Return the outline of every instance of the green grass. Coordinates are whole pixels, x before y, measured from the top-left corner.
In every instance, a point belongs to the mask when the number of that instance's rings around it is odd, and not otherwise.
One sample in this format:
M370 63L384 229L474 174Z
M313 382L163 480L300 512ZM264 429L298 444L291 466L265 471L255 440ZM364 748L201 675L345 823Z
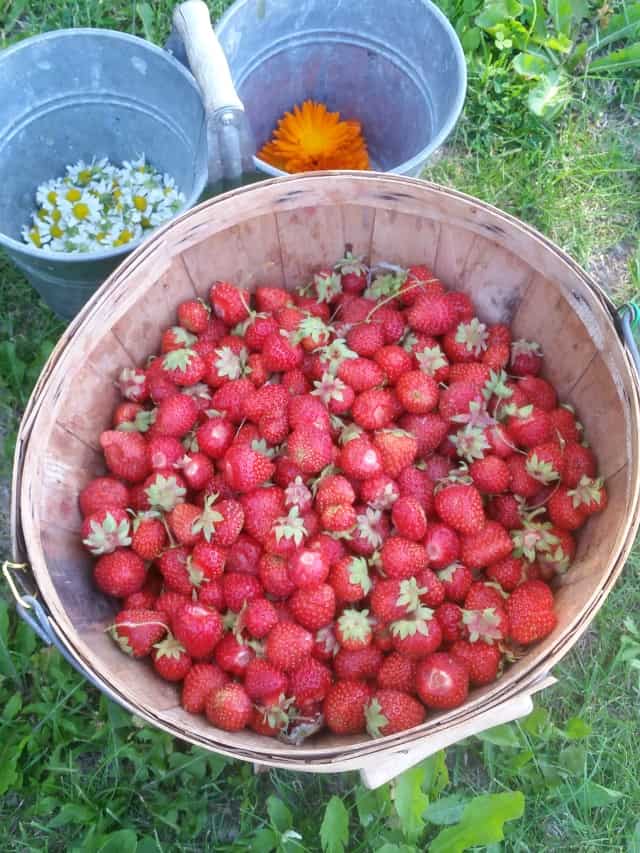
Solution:
M560 683L538 696L533 717L449 749L443 765L441 755L375 795L365 793L355 774L321 777L278 771L255 775L250 766L191 748L141 724L90 687L53 651L46 649L0 600L0 813L5 851L215 851L321 850L320 829L327 807L336 836L344 818L334 796L346 805L349 837L345 850L399 853L427 849L441 827L422 818L425 791L433 801L445 796L450 820L457 820L470 797L520 790L526 795L524 817L505 823L506 839L502 846L485 840L483 850L576 852L640 851L640 749L638 709L640 705L640 636L634 636L632 619L640 625L640 555L636 553L591 629L555 671ZM640 87L633 74L614 84L603 81L575 84L572 108L554 125L546 125L522 108L522 82L514 81L505 62L472 67L465 114L451 142L424 175L481 197L537 226L594 271L619 301L634 294L640 285L640 174L639 157ZM0 437L6 444L0 456L6 474L17 420L46 354L63 328L9 262L0 258ZM166 0L151 3L0 0L0 47L41 30L75 26L110 27L164 41L172 5ZM481 801L485 822L498 801ZM217 14L229 3L219 0L211 8Z

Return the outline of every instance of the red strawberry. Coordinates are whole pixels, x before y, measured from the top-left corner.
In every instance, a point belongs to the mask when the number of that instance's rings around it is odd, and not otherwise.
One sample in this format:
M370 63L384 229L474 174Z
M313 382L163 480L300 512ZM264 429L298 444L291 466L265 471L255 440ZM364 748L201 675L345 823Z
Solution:
M209 293L209 299L215 316L219 318L228 326L233 326L245 320L249 314L250 293L224 281L216 281L212 286Z
M264 313L274 312L279 308L283 307L291 303L291 294L279 287L259 286L255 292L257 311Z
M426 587L420 585L415 576L404 580L388 579L378 579L373 587L370 598L370 603L373 613L384 623L393 622L404 618L419 607L421 602L421 595L427 592Z
M198 527L198 523L201 518L201 509L193 504L181 503L167 514L167 521L172 532L179 543L186 546L190 546L196 543L202 536L201 530Z
M469 296L465 293L458 291L449 291L446 295L448 303L454 308L458 322L469 321L474 317L475 312L473 304Z
M210 654L222 637L223 627L221 618L217 611L205 607L198 603L186 603L176 611L172 619L172 626L175 637L185 648L188 654L196 658L203 658Z
M572 499L573 507L582 511L585 517L601 511L605 509L608 503L608 497L602 479L593 479L583 476L576 488L569 491L569 495Z
M458 321L457 312L452 302L448 299L446 294L432 293L420 294L413 304L409 308L406 315L408 324L414 330L425 334L437 336L445 334L455 328Z
M101 591L107 595L123 598L139 591L145 583L147 571L144 561L130 549L124 548L118 548L114 552L101 556L95 564L93 577L96 584Z
M286 333L278 331L270 334L264 339L262 350L262 355L265 366L268 371L275 372L280 372L294 369L301 366L303 359L303 350L301 346L292 343Z
M197 341L196 336L181 326L173 326L163 331L161 342L161 353L167 353L182 348L191 346Z
M344 258L339 261L335 266L336 271L340 273L341 284L343 293L353 293L358 294L366 287L367 281L367 268L362 259L355 256L349 251L347 251Z
M424 467L424 474L434 483L440 479L446 478L454 466L452 460L438 453L433 453L425 459L423 463ZM401 484L402 477L398 477L399 484Z
M510 537L506 530L498 523L494 521L487 521L485 527L480 531L474 534L462 535L460 559L471 569L482 568L510 556L513 545Z
M194 398L186 394L176 394L163 400L159 403L155 422L153 426L154 434L159 435L166 435L181 438L187 434L195 424L199 415L198 404Z
M129 503L129 490L123 483L111 477L99 477L90 481L80 494L79 499L80 510L85 517L102 510L126 508Z
M446 598L450 601L461 603L463 602L473 582L473 576L470 570L465 566L460 563L455 562L436 573L437 577L443 585Z
M278 618L277 612L272 602L265 598L259 597L249 601L243 616L243 623L245 628L252 637L260 639L266 636L273 627L277 624Z
M352 418L357 425L368 430L378 430L388 426L393 419L394 413L393 395L390 391L383 389L371 389L361 392L356 398L352 407Z
M124 402L117 406L112 419L113 429L117 428L134 431L144 431L139 428L139 419L140 413L144 413L143 418L147 419L150 414L145 411L142 405L132 402ZM147 427L146 422L143 426Z
M374 645L370 645L363 648L352 650L341 648L335 656L333 664L335 674L339 680L352 681L374 679L379 671L383 658L382 651Z
M425 513L420 503L416 498L408 496L404 496L399 498L393 505L391 514L393 522L399 534L405 538L415 541L422 540L426 534L427 526L427 522Z
M196 439L201 450L213 459L220 459L232 443L235 431L233 426L230 421L223 416L213 416L204 422L196 431Z
M373 357L378 350L382 348L385 342L384 332L382 325L377 322L359 323L352 327L347 334L346 339L348 347L362 357Z
M276 668L286 672L297 668L310 655L314 645L314 638L312 634L300 625L290 622L278 622L267 636L265 651L267 660Z
M324 582L329 574L329 565L322 553L318 550L307 548L301 548L296 551L290 559L288 568L289 576L296 587L303 588L313 587Z
M456 532L450 527L445 524L428 524L427 532L423 543L425 548L429 567L433 569L443 569L457 560L460 550L460 539Z
M487 513L490 518L498 522L508 530L518 529L522 527L522 519L520 513L520 505L515 496L511 494L493 496L489 501L487 507Z
M381 454L366 436L359 436L345 443L339 454L337 463L347 476L364 480L382 473L383 469Z
M471 403L483 404L481 389L474 383L466 381L454 381L449 386L441 392L438 404L439 413L445 421L458 422L454 420L463 416L467 419L469 416Z
M509 364L510 356L510 345L505 343L494 343L488 345L486 350L482 355L482 363L486 366L495 371L505 370Z
M418 441L411 433L397 429L383 429L374 433L372 441L381 454L384 473L391 477L395 478L408 466L412 464L418 451Z
M447 434L448 424L440 415L432 412L424 415L407 414L402 417L399 422L402 429L414 435L417 442L417 451L420 456L426 456L439 446Z
M462 662L468 670L470 683L475 686L479 686L490 683L496 680L498 673L502 655L498 646L479 641L473 642L468 642L464 640L456 640L449 650L451 656Z
M183 680L191 668L192 660L182 645L169 633L164 639L154 645L151 655L154 670L165 680L172 682L178 682Z
M570 406L562 405L549 412L550 417L554 428L554 436L562 439L566 442L580 442L581 438L581 427L576 420L575 413Z
M184 680L181 698L182 707L189 713L198 714L204 712L207 697L214 691L228 683L228 676L215 664L196 663L191 667Z
M158 596L154 609L165 616L170 625L175 614L185 603L189 603L192 600L190 595L186 595L178 592L170 591L165 590L162 594Z
M115 617L113 625L109 627L109 632L114 640L125 653L137 658L144 657L150 654L154 645L166 634L168 627L162 615L153 610L125 610L120 611Z
M246 444L234 444L226 451L221 463L222 472L226 481L231 488L239 492L249 492L269 479L272 475L275 469L269 458Z
M209 580L213 580L222 576L227 560L228 552L223 548L216 544L204 541L199 541L194 547L190 558L192 569L201 571L202 575Z
M254 650L248 645L237 638L232 632L227 632L215 646L214 655L215 662L226 672L240 678L244 677L248 665L255 656Z
M513 640L523 645L527 645L543 638L555 628L557 620L554 610L553 596L548 586L541 581L531 580L524 583L514 590L507 601L506 606L510 627L510 635Z
M392 536L387 538L382 547L380 554L384 571L388 577L396 579L409 578L425 568L427 563L427 555L425 549L421 544L399 536Z
M210 311L203 301L196 299L192 299L181 303L178 307L177 311L178 321L180 326L195 334L200 334L207 331L210 315Z
M227 572L222 576L222 581L225 600L229 609L235 612L240 612L244 603L252 600L260 596L263 592L262 585L259 579L254 576L236 572Z
M370 359L360 357L346 359L342 361L338 369L337 374L338 378L357 393L361 393L381 385L384 380L385 375L381 367L374 361Z
M495 455L488 455L483 458L474 460L469 467L469 473L472 478L477 489L483 494L498 494L507 491L510 485L511 479L511 474L509 468L504 460Z
M290 673L289 680L289 692L300 711L304 714L315 705L322 702L330 688L333 680L331 669L314 658L309 658L297 669Z
M215 410L225 413L231 422L235 424L239 424L243 421L242 408L242 401L255 389L250 379L243 377L242 378L231 380L221 387L217 389L211 400L211 406Z
M332 461L334 449L330 434L313 426L301 426L294 429L287 440L287 455L299 468L305 474L317 474Z
M465 609L474 609L481 610L487 608L503 608L505 596L499 589L494 586L480 581L475 581L471 586L465 599L464 603Z
M198 570L197 566L193 566L189 560L189 553L185 547L176 547L164 551L158 559L157 563L159 570L163 577L166 588L172 591L179 592L190 597L194 589L202 581L203 572Z
M462 638L464 633L463 618L463 611L457 604L450 602L445 602L438 607L435 612L435 616L441 628L443 642L448 643L452 643Z
M315 501L315 505L317 510L322 513L325 509L331 506L345 504L353 504L355 501L355 493L351 484L346 478L341 475L330 474L319 481Z
M482 530L486 522L481 495L474 486L454 482L445 486L435 493L435 510L446 525L463 534L474 534Z
M133 551L145 560L152 560L159 556L167 541L167 535L165 527L158 518L139 516L134 520L131 547Z
M123 601L123 609L141 609L158 610L157 602L162 586L162 581L161 577L151 570L147 574L147 578L142 588L137 592L125 597Z
M368 617L369 610L360 611L346 607L342 612L336 623L335 635L342 648L352 651L358 649L368 646L372 640L372 628L371 621Z
M430 608L434 608L440 605L445 599L445 588L443 583L433 571L427 568L421 571L416 577L419 587L423 590L420 594L420 601Z
M438 385L432 377L419 370L414 370L403 374L396 383L396 391L398 398L407 412L414 414L425 414L435 409L438 403L439 395Z
M321 583L314 586L297 589L288 599L289 608L296 621L305 628L311 631L315 631L329 624L334 617L336 604L335 594L333 588L329 584Z
M407 693L415 693L415 680L416 662L396 652L391 652L384 660L377 675L377 683L379 688L390 690L398 690Z
M204 606L215 609L219 612L225 611L226 605L222 583L218 578L213 580L209 580L201 585L198 589L198 593L197 598L198 602Z
M592 479L596 477L597 463L594 455L590 448L584 446L576 442L568 441L564 448L564 469L562 479L563 485L573 489L577 487L584 476Z
M133 483L143 480L148 474L150 470L150 464L147 444L144 438L138 432L126 432L109 430L101 433L100 438L100 444L103 449L107 467L116 476Z
M277 519L285 513L285 502L283 490L275 487L261 487L242 495L240 499L244 515L244 529L252 536L260 542L264 542Z
M552 494L547 503L547 511L552 524L561 529L572 531L577 529L585 523L587 515L582 508L580 501L570 494L570 490L565 486L559 486Z
M382 370L387 380L390 384L395 384L403 374L412 369L412 360L410 356L401 346L395 344L391 344L380 348L372 356L374 360Z
M434 616L434 611L423 606L419 606L416 610L403 619L392 622L390 628L393 639L393 646L396 651L413 659L420 659L433 652L442 644L442 632L439 622Z
M425 709L421 703L407 693L392 689L378 689L365 709L367 731L373 737L385 736L413 728L423 723L425 719Z
M542 364L542 351L539 344L522 339L512 343L511 348L511 357L510 372L517 376L524 376L529 375L536 376L540 371Z
M459 706L466 700L468 693L469 676L465 664L450 654L438 652L428 656L418 664L416 675L417 688L419 697L427 707L442 710L451 709Z
M345 556L337 561L331 568L329 576L329 582L333 588L338 603L351 603L362 600L371 591L371 582L368 571L367 561L363 557Z
M499 584L507 592L513 591L525 578L525 566L523 560L515 557L509 557L487 567L485 574L490 580Z
M280 557L274 554L263 554L259 563L259 576L264 588L265 592L276 598L285 598L294 591L295 586L289 577L286 561Z
M565 465L563 448L557 442L549 442L535 446L527 455L526 464L527 474L546 486L561 479L564 472Z
M162 365L163 369L171 381L177 385L182 386L192 386L199 382L204 377L206 370L205 362L195 350L184 348L180 348L167 353L162 360Z
M323 703L323 713L327 727L335 734L358 734L364 732L366 727L365 708L370 698L370 688L363 681L338 681L329 688Z
M100 510L86 517L83 522L81 530L82 541L86 548L95 556L114 552L118 547L123 548L131 544L130 516L124 509L118 508Z
M518 387L525 393L528 403L532 404L540 409L550 412L556 408L557 402L557 397L556 392L552 385L545 380L531 375L524 375L518 382Z
M360 487L359 492L361 500L376 509L386 509L390 508L400 495L399 489L397 483L392 478L385 474L381 474L370 478L360 483Z
M533 498L538 492L540 488L540 482L531 475L527 468L527 458L518 453L515 453L505 460L511 475L511 483L510 487L514 495L524 498Z
M520 414L509 417L506 428L510 439L519 446L529 449L552 440L553 434L553 428L549 413L530 404L520 410Z
M243 687L236 683L231 683L212 691L207 698L205 708L206 717L215 727L231 732L236 732L245 728L248 724L252 714L252 703Z
M269 695L283 693L287 690L287 677L283 672L262 658L254 658L247 665L244 676L244 686L250 698L255 701Z
M443 350L451 362L466 363L479 360L487 347L488 339L487 326L474 317L468 322L461 322L452 330L445 334L442 340Z

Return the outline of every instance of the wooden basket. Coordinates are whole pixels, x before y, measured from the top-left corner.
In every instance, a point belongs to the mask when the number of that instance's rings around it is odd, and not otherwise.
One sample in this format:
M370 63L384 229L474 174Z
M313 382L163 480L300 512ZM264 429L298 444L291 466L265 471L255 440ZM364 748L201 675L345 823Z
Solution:
M281 178L231 192L197 207L157 233L122 264L67 329L40 377L21 426L16 454L13 517L14 559L30 563L40 601L46 607L54 638L100 688L152 724L205 748L262 764L320 772L360 768L368 785L377 785L440 747L529 711L531 693L548 683L549 669L571 648L598 610L622 568L638 526L638 381L624 344L619 339L613 307L586 274L569 257L530 227L471 197L421 181L385 175L341 172ZM80 545L77 495L90 478L104 471L97 437L108 425L118 396L113 379L123 366L140 364L158 347L161 328L173 323L177 303L196 294L205 298L213 279L224 278L250 289L269 282L295 288L316 269L342 256L346 242L372 262L427 263L446 284L471 294L482 320L511 323L517 336L540 341L546 356L546 374L566 401L573 403L596 451L609 494L608 510L592 517L580 535L578 555L568 574L558 580L559 627L493 684L473 692L462 708L430 716L425 724L409 732L372 741L363 736L340 739L325 733L297 748L248 732L228 735L180 709L177 690L157 677L148 665L125 658L104 631L114 612L110 603L91 586L91 560Z

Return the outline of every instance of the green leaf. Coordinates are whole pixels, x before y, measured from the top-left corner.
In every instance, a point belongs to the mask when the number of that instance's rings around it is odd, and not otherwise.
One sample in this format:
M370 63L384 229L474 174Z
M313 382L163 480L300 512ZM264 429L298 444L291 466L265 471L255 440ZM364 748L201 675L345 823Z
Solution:
M21 620L20 620L17 626L13 642L13 646L15 650L26 657L31 657L37 646L37 639L35 634L31 627Z
M267 800L267 811L274 829L281 834L285 832L292 827L292 816L290 811L286 805L278 798L274 796L270 796Z
M640 853L640 819L636 824L633 834L629 839L627 846L626 853Z
M476 25L485 29L489 29L519 16L523 10L523 6L516 0L496 0L485 5L484 11L475 19Z
M430 845L428 853L460 853L470 847L480 845L485 845L504 840L504 822L521 818L524 811L524 795L519 791L485 795L474 798L465 808L460 822L456 825L442 830Z
M22 706L22 698L18 693L12 695L6 703L2 715L4 719L8 721L13 720L20 710Z
M640 66L640 41L621 49L610 53L606 56L595 60L591 62L588 68L588 73L595 71L605 72L606 71L619 71L626 68L636 67Z
M27 0L15 0L6 8L11 8L11 11L4 23L3 27L6 33L10 32L21 16L27 4Z
M590 780L586 780L583 786L577 793L578 798L582 799L585 809L588 811L595 808L607 806L623 797L624 793L603 786Z
M375 849L375 853L420 853L413 845L399 844L388 842Z
M500 747L518 748L522 745L516 729L510 724L503 724L487 730L477 735L477 738L482 741L490 743Z
M522 76L528 79L537 79L551 71L552 67L551 63L544 57L530 53L519 53L514 57L512 65L515 71Z
M544 119L550 119L556 116L559 111L564 108L570 99L570 92L565 75L558 71L553 71L541 78L538 84L529 92L528 101L528 106L534 114Z
M431 798L435 799L439 797L441 793L449 784L449 775L446 763L445 750L442 750L432 755L419 765L425 769L425 776L422 787Z
M541 35L536 35L532 37L532 41L536 44L544 48L563 54L567 54L573 49L573 42L564 34L551 35L545 32Z
M574 744L567 747L561 751L558 757L558 762L561 768L565 770L569 773L575 776L581 776L584 772L586 757L586 751L584 745Z
M272 828L264 828L255 833L250 847L251 853L270 853L276 849L278 844L278 837Z
M595 52L616 41L637 36L640 31L640 2L631 5L627 5L622 13L614 15L610 18L606 28L596 28L594 36L590 40L588 46L588 52Z
M455 824L459 821L469 800L469 799L460 794L456 793L430 803L424 814L424 818L431 823L440 826Z
M49 828L63 827L72 824L78 824L82 825L90 823L95 817L95 811L88 806L78 803L66 803L52 819L48 821ZM104 849L101 846L100 850Z
M149 3L144 2L137 5L137 13L140 20L145 38L152 43L154 39L153 37L154 15L153 10Z
M572 717L567 721L564 732L565 736L570 739L575 740L581 739L586 737L592 732L592 727L579 717Z
M327 804L320 829L320 839L324 853L343 853L349 839L349 816L343 802L338 796L333 795Z
M584 18L588 12L587 4L582 0L548 0L548 6L556 31L569 37L574 24L576 24Z
M159 848L155 838L145 834L139 841L135 849L135 853L159 853Z
M362 827L366 827L374 822L379 813L379 808L378 799L375 792L367 789L360 785L356 788L355 797L356 807L360 823Z
M477 27L470 27L465 29L461 36L461 42L463 49L466 54L474 53L478 48L480 46L482 37L481 30Z
M18 781L17 763L24 749L31 736L26 736L16 743L5 739L4 743L0 746L0 798Z
M2 598L0 598L0 676L11 676L17 679L17 674L9 653L8 637L9 627L8 603Z
M424 794L422 787L426 773L426 767L419 765L406 771L396 778L393 784L393 797L395 808L400 819L402 832L410 842L416 841L424 830L424 823L423 814L429 803L429 798Z
M543 707L536 707L529 715L521 721L520 726L529 734L535 736L539 736L543 734L548 727L549 721L549 711Z
M103 842L98 849L98 853L136 853L138 842L136 833L132 830L128 829L124 829L109 834L103 838Z

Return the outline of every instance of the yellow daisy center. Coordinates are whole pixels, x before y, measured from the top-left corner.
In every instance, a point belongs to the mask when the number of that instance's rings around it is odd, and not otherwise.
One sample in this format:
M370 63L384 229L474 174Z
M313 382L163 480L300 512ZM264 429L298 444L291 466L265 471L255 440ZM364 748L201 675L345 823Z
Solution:
M41 240L39 230L36 228L32 228L29 232L30 239L37 247L41 247Z
M50 230L51 236L55 238L60 238L63 236L64 232L58 224L53 224Z
M61 218L62 214L60 210L56 208L51 213L51 218L53 222L58 222Z
M91 181L92 177L92 169L86 169L79 172L78 176L78 180L81 184L86 185Z
M43 221L46 221L48 217L48 213L45 208L40 208L38 211L38 218Z
M70 202L78 202L82 195L81 191L76 188L72 188L67 191L66 195L66 199Z
M84 220L89 216L90 210L87 204L82 202L79 202L73 205L72 212L76 219L80 220Z
M113 246L118 246L123 245L131 241L133 237L133 233L127 229L123 229L120 233L117 238L114 242Z
M133 198L134 205L137 210L143 212L147 209L147 201L145 197L136 194Z
M48 192L47 197L46 197L50 204L55 205L57 202L57 193L52 190Z

